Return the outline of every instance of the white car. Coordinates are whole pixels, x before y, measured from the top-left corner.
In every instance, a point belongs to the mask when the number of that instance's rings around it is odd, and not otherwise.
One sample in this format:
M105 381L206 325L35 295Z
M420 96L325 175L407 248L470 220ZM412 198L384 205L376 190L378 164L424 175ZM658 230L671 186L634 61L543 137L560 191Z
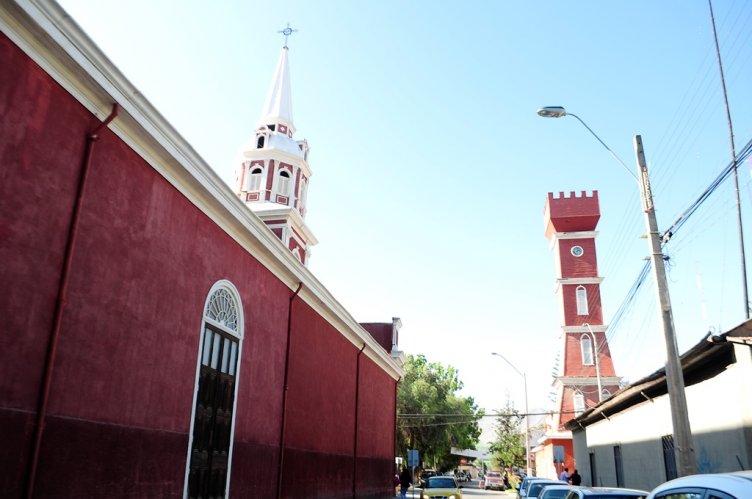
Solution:
M752 498L752 471L743 471L730 473L693 475L672 480L657 487L649 494L648 499L667 499L677 497L689 499L703 499L707 498L720 499L743 499Z

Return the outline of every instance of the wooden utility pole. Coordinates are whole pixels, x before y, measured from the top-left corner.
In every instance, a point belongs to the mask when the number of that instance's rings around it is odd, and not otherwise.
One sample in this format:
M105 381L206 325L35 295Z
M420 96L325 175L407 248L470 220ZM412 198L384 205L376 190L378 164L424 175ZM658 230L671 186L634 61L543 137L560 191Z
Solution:
M648 236L653 275L655 280L660 314L665 339L667 358L665 370L673 429L673 437L676 450L677 471L679 476L696 474L696 464L692 436L689 421L683 376L675 333L669 293L665 270L664 260L653 202L648 171L645 159L641 136L637 135L633 138L637 161L640 190Z

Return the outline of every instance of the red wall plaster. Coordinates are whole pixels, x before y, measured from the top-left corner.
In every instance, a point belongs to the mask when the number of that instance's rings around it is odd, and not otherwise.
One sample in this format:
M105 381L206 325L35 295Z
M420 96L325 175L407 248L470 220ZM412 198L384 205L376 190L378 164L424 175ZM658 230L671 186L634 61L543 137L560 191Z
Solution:
M95 146L73 256L66 307L63 315L35 493L40 497L66 497L108 491L111 497L158 497L182 495L203 309L210 287L221 278L231 281L240 292L246 329L239 372L231 491L232 495L270 497L275 489L290 289L285 286L109 130L104 130ZM0 479L0 489L6 495L20 495L69 222L86 133L99 122L6 38L0 35L0 66L13 69L0 72L0 152L3 180L0 185L0 278L10 293L0 294L0 305L7 333L0 336L0 424L14 436L5 440L0 466L12 472ZM306 497L337 496L351 490L356 347L300 299L293 302L292 334L285 487ZM361 355L361 400L361 416L369 426L360 433L359 446L379 462L392 462L392 451L384 446L394 435L393 379ZM318 482L328 473L338 479L311 487L311 479L297 474L303 469Z

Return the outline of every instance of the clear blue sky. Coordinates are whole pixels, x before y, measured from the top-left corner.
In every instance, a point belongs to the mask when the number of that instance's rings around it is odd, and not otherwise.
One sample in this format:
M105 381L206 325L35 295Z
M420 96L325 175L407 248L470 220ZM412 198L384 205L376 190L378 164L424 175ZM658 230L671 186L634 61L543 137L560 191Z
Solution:
M498 350L528 374L531 407L547 407L553 361L561 343L558 307L554 293L554 261L543 233L542 211L547 192L599 190L602 215L597 240L606 324L612 318L641 269L647 250L637 188L632 179L575 119L545 120L534 113L542 105L561 105L582 117L632 169L632 136L641 133L649 160L660 229L666 229L731 159L707 1L696 0L608 2L508 1L318 1L250 2L65 0L61 3L110 58L227 182L231 181L236 151L253 133L284 38L276 32L290 22L298 31L289 39L296 138L307 138L312 148L308 224L321 242L313 248L310 268L358 321L389 321L393 315L402 318L401 348L459 368L466 392L489 410L502 408L506 394L522 407L520 377L489 352ZM743 321L738 235L731 181L724 184L665 249L671 258L669 278L680 350L687 350L712 328L722 332ZM752 138L752 2L718 0L714 2L738 150ZM633 381L659 368L666 358L650 279L623 320L609 334L617 372ZM750 162L739 168L748 255L752 253Z

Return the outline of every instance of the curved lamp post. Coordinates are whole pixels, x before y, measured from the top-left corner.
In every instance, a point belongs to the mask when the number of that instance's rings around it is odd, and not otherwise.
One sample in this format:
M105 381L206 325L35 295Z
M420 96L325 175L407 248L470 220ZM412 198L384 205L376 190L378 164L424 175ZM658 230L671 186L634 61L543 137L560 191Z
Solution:
M664 260L654 207L648 172L642 144L641 136L635 135L634 140L635 153L637 160L639 178L632 173L621 159L577 116L558 106L541 107L537 112L539 116L549 118L558 118L566 116L573 116L589 131L630 174L634 178L638 181L647 230L653 274L658 298L659 312L663 328L667 354L665 370L667 387L672 418L673 436L677 451L677 470L680 477L696 473L696 463L694 455L693 441L688 416L684 381L675 334L670 299L665 271Z
M526 379L526 374L517 369L511 362L502 355L493 351L490 355L499 357L503 360L523 378L525 401L525 437L526 459L526 469L528 477L532 475L530 456L530 448L529 437L530 433L529 424L528 395Z

